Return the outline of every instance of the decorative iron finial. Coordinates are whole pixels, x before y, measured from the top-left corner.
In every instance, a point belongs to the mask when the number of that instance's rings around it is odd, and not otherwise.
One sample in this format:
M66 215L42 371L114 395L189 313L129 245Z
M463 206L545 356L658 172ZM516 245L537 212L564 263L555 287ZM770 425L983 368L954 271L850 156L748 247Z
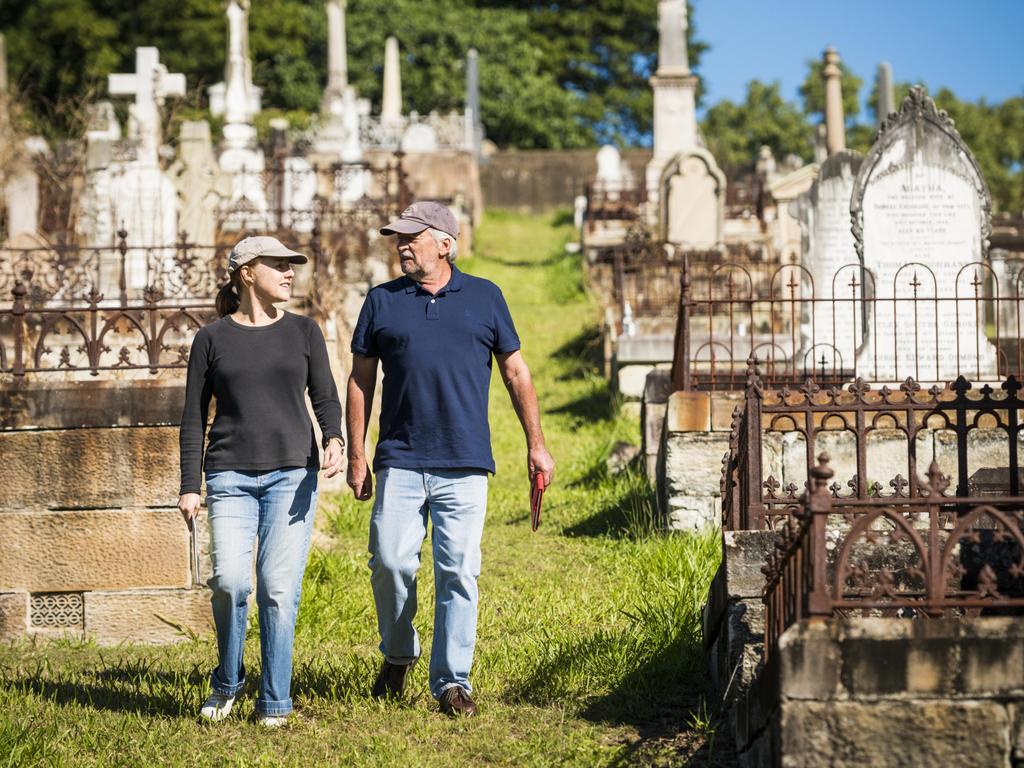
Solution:
M926 491L930 497L941 497L948 488L950 484L949 479L942 474L937 462L933 460L930 465L927 475L927 480L921 483L921 487Z

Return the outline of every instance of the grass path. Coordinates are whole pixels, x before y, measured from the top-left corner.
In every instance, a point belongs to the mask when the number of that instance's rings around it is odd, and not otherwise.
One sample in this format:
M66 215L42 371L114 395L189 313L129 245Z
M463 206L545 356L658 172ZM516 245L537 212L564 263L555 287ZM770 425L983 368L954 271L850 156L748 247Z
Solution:
M491 484L484 548L477 654L473 677L482 716L467 722L440 717L427 691L425 662L414 670L408 702L381 705L366 698L378 661L376 628L366 564L366 506L341 495L330 499L322 522L331 542L311 555L296 640L294 694L298 715L283 731L263 733L252 722L253 691L246 693L234 718L213 728L195 721L216 651L212 641L189 641L170 648L124 647L100 649L89 643L21 644L0 648L0 765L139 765L148 764L422 766L445 764L520 766L547 765L705 764L711 735L702 709L702 661L699 650L699 607L717 560L717 539L649 534L650 490L637 474L607 478L603 461L615 440L638 441L638 424L620 419L599 372L598 308L583 292L578 262L561 251L569 230L542 219L492 213L478 232L477 255L459 266L499 283L509 301L538 390L549 447L558 464L556 483L545 498L545 518L538 534L529 531L524 439L500 380L491 382L491 426L498 471ZM429 547L424 547L418 626L428 649L433 595ZM252 682L258 669L257 631L251 625L246 650Z

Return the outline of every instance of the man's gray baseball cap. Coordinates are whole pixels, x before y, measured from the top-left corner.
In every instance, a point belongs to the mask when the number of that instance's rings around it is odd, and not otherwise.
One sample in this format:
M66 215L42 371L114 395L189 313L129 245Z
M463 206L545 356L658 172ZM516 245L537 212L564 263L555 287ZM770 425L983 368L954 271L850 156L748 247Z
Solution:
M238 242L231 251L228 264L228 275L232 274L243 265L259 257L288 258L289 262L295 264L304 264L308 262L307 256L287 248L277 239L271 236L250 236Z
M447 206L433 201L414 202L400 214L399 218L389 223L379 230L382 235L405 234L417 234L428 228L434 228L457 239L459 232L459 227L457 219Z

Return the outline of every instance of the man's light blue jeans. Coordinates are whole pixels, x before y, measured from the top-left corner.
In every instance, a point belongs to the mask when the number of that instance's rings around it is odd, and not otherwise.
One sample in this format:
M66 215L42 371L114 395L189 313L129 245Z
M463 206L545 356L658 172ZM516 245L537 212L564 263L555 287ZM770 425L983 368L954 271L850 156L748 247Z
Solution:
M261 646L262 673L256 709L259 715L282 716L292 712L290 692L295 624L311 536L317 496L317 470L313 468L291 468L267 471L215 471L206 473L213 572L208 584L212 590L212 607L218 642L219 664L210 677L213 690L234 697L246 683L243 656L251 582L253 548L258 537L259 543L256 559L256 596Z
M412 622L416 613L416 576L420 562L420 550L427 531L428 518L433 527L432 538L435 586L434 632L429 673L431 694L439 698L445 689L458 685L472 692L469 678L475 645L478 597L477 584L481 561L480 547L487 502L487 473L482 470L420 470L385 468L378 473L376 495L371 518L369 542L371 577L381 639L380 649L389 663L408 664L420 656L420 641Z

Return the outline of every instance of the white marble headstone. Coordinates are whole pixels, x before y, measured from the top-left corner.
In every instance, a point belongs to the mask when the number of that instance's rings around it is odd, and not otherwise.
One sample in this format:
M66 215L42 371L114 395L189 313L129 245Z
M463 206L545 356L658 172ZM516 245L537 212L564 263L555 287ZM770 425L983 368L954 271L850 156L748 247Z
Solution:
M867 320L867 340L858 357L857 374L874 381L899 381L909 376L922 381L947 381L961 374L976 381L996 377L996 351L984 334L984 307L975 301L974 279L986 280L983 266L974 266L986 258L991 206L987 185L971 152L948 119L917 86L904 101L896 118L887 122L860 169L852 193L851 214L866 273L873 276L864 289L880 299L870 303Z
M795 206L803 237L803 264L805 281L813 281L813 295L816 301L806 308L798 366L809 372L852 370L863 335L862 275L849 217L850 202L854 181L863 159L859 153L844 151L832 155L820 166L818 178L807 192L798 197Z

